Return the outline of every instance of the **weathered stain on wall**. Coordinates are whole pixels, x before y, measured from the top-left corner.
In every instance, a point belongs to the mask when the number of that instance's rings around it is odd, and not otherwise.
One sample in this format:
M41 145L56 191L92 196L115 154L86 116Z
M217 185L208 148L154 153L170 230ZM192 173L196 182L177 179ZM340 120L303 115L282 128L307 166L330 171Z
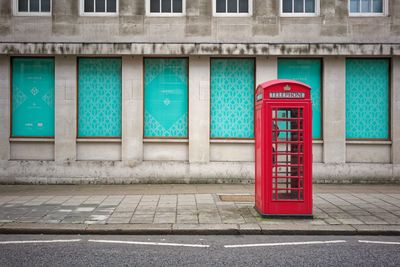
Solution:
M400 55L400 44L361 44L357 43L349 44L320 44L316 43L294 44L262 43L190 43L88 43L41 43L0 43L0 54L11 55L116 55L219 55L231 55L235 56L250 55L254 56L263 55L280 56L284 55L303 56L311 56L309 55L322 56L338 55L345 56L360 56L364 55L377 56L391 56Z

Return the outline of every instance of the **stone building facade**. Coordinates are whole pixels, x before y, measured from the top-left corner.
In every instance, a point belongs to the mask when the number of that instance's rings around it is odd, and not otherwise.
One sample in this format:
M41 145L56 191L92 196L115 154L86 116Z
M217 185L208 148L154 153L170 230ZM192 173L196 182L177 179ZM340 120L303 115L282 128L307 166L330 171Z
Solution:
M400 1L387 0L133 0L0 0L0 183L177 183L252 182L254 178L254 131L253 127L254 89L261 82L279 78L295 79L311 84L313 92L313 154L315 182L400 182Z

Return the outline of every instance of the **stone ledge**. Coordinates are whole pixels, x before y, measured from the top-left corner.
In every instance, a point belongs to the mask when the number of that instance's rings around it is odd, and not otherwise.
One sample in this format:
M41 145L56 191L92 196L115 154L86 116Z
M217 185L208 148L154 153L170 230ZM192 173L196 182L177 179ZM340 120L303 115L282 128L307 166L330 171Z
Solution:
M225 162L191 163L184 161L143 161L130 165L123 161L81 161L67 162L14 160L12 161L0 161L0 184L149 184L195 184L199 183L206 184L240 184L254 183L254 162ZM313 163L313 183L358 183L367 184L400 183L400 165L391 164L363 163L329 164Z
M0 54L9 55L112 55L157 55L161 56L166 55L228 55L251 56L299 56L303 55L328 56L387 56L400 55L400 44L394 43L287 43L83 43L67 42L63 43L41 42L24 43L20 42L0 42Z

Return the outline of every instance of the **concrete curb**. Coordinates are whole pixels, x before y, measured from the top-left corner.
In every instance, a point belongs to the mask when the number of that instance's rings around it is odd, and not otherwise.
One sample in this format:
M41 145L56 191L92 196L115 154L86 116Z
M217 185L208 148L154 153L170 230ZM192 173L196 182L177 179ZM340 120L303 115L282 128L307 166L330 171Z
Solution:
M82 224L48 224L26 223L7 223L0 226L0 234L55 234L110 235L375 235L400 236L400 226L396 225L387 225L383 227L382 225L300 225L262 225L244 226L237 224L192 224L112 224L94 224L90 225Z

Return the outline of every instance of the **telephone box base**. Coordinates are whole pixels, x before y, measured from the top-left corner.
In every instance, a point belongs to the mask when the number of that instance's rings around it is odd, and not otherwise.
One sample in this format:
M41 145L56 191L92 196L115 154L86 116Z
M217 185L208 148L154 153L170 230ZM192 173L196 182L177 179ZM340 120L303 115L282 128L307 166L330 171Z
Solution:
M261 212L255 207L254 207L255 209L262 218L279 219L312 219L314 218L312 214L265 214Z

